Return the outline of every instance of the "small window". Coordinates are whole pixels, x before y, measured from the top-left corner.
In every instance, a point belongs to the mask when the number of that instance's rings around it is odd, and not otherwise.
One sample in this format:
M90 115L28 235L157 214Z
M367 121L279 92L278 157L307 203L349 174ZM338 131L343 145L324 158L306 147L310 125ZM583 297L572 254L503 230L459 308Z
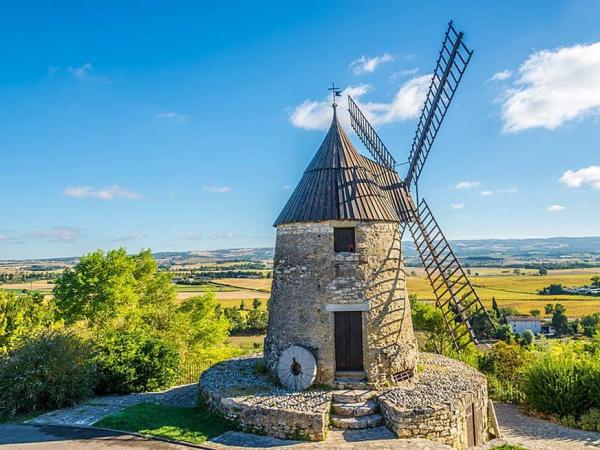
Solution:
M345 252L355 252L355 228L334 228L334 250L336 253Z

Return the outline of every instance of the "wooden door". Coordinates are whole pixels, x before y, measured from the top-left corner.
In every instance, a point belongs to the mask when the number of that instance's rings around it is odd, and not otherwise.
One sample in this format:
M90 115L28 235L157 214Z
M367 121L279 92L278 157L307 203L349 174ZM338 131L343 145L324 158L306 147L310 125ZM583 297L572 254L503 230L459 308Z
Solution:
M336 370L341 371L356 371L363 370L362 322L362 313L358 311L350 312L335 312L335 342Z

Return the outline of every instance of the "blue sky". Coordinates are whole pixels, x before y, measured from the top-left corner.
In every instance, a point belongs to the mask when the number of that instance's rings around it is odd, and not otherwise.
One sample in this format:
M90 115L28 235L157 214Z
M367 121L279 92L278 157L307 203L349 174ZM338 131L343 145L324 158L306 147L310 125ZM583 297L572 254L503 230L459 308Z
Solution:
M328 122L327 89L332 81L354 93L398 161L406 160L424 91L449 19L453 19L475 53L437 139L420 182L420 188L449 238L580 236L600 234L600 27L600 3L594 1L416 2L188 2L47 2L3 4L0 26L2 69L0 73L0 259L79 255L97 248L150 248L161 251L274 245L275 230L271 226L324 136L323 123Z

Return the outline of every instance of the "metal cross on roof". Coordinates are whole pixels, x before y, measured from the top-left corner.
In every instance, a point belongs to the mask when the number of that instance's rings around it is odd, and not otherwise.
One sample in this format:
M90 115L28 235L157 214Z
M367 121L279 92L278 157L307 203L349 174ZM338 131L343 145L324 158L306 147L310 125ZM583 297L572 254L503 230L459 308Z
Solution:
M336 98L337 97L341 96L341 89L338 87L336 87L334 82L332 82L332 87L327 89L332 92L332 107L336 108L337 107Z

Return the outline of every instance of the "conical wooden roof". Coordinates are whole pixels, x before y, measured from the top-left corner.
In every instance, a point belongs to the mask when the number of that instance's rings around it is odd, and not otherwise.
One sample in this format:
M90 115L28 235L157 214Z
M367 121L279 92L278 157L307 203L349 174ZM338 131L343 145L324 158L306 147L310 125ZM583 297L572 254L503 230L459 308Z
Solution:
M390 198L381 188L377 180L381 174L373 173L373 168L379 165L359 154L339 123L334 109L334 117L330 128L323 142L305 171L303 176L274 224L276 226L288 223L338 220L401 221Z

